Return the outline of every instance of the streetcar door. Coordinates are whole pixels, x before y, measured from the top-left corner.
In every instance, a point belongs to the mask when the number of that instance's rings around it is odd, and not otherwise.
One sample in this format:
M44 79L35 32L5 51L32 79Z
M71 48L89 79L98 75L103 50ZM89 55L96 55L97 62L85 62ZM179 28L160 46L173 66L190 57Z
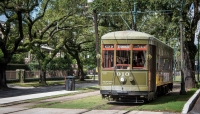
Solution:
M152 45L149 45L149 51L150 57L148 57L149 61L149 91L155 91L156 87L156 46Z

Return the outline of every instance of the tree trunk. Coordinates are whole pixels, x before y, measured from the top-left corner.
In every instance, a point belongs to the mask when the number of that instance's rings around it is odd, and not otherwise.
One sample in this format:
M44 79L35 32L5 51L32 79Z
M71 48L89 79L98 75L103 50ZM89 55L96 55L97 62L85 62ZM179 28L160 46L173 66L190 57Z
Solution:
M77 55L76 58L76 59L78 67L78 75L80 75L80 81L84 81L84 77L85 75L83 69L83 67L79 58L78 57Z
M45 69L46 65L43 65L41 61L40 60L39 58L38 60L40 71L40 76L39 83L46 85L47 85L46 80L46 67Z
M3 89L4 89L8 88L6 80L6 70L7 64L3 63L5 64L0 64L1 68L0 69L0 90Z
M80 81L84 81L84 77L85 75L83 70L83 66L79 63L77 61L78 69L80 70L78 70L80 74Z
M46 80L46 70L42 70L41 68L40 73L40 78L39 82L42 84L47 85Z
M184 57L185 61L184 59L185 63L184 61L185 65L184 63L185 66L183 72L184 70L184 75L185 87L188 89L196 87L195 71L195 57L197 50L197 49L193 42L189 41L185 41L185 46Z

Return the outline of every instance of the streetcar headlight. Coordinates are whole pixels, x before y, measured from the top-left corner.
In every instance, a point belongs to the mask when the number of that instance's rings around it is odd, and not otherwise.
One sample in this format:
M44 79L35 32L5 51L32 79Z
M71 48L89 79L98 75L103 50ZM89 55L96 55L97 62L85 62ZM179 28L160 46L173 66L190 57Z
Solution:
M120 77L120 82L123 83L126 81L125 77L123 76Z

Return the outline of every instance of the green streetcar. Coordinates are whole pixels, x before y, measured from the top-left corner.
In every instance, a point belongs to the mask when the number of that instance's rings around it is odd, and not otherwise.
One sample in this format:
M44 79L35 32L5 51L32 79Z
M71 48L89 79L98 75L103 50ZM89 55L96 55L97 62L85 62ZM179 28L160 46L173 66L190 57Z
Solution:
M134 31L118 31L112 32L106 34L102 36L101 41L101 65L100 70L100 92L103 98L107 98L111 101L121 101L126 100L137 103L143 103L146 101L150 101L156 99L158 95L166 94L172 90L173 86L173 48L172 48L159 40L153 36L142 32Z

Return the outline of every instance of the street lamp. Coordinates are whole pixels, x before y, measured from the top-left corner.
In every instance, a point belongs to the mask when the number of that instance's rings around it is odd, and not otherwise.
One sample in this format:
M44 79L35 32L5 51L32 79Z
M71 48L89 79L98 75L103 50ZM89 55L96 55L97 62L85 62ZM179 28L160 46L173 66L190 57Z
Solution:
M98 75L99 85L100 83L100 57L99 54L100 56L99 51L99 44L98 31L97 17L97 14L96 9L93 9L94 22L94 26L96 41L96 55L97 63ZM87 3L91 3L95 0L87 0Z

